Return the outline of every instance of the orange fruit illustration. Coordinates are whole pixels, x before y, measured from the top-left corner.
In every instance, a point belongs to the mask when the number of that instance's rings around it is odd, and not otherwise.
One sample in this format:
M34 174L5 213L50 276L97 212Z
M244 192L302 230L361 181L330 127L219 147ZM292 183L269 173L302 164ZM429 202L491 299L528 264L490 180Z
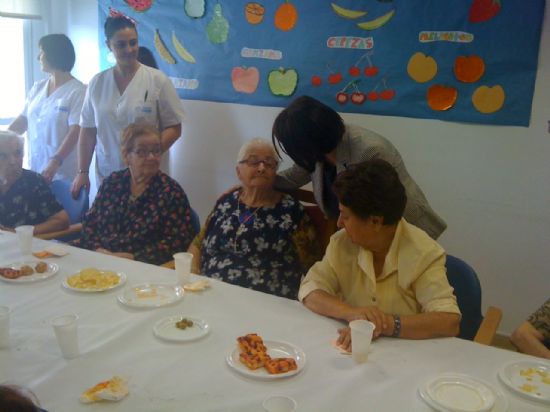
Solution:
M258 3L252 2L245 5L245 17L248 23L255 25L261 23L263 19L265 11L265 7Z
M282 31L287 31L292 30L295 26L297 22L298 17L298 13L296 8L289 0L285 0L285 3L281 4L277 10L275 14L274 23L275 27Z
M469 83L473 83L479 80L483 76L485 69L485 65L483 60L480 56L472 55L470 56L459 56L455 59L454 72L457 79L462 82Z
M427 102L431 109L438 111L443 111L448 110L453 107L457 99L458 93L457 89L454 87L436 84L429 87L427 94Z

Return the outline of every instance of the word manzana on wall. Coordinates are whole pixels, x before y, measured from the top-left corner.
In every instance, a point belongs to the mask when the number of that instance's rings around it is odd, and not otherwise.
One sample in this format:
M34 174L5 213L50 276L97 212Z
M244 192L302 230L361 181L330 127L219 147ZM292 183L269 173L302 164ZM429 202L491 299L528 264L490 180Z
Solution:
M254 2L242 0L99 0L100 32L111 7L138 21L139 42L153 51L162 70L171 78L181 98L269 106L286 106L295 96L307 94L319 99L338 111L424 118L491 124L528 126L530 117L545 0L468 0L452 1L430 0L266 0ZM102 68L113 64L100 33Z

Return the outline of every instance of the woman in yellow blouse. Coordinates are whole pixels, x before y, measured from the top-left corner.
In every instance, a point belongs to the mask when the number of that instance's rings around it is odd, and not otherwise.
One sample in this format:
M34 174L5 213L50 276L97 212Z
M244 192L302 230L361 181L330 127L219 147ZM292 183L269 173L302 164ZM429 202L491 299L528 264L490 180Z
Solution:
M446 278L444 250L422 230L410 224L402 217L406 202L405 190L394 168L385 160L375 159L361 163L338 175L333 188L338 197L340 214L337 226L344 229L333 235L322 261L316 263L309 271L300 286L299 298L305 306L316 313L347 321L361 318L369 320L376 325L374 336L388 336L419 339L441 336L456 336L459 330L460 314L453 291ZM340 330L339 344L347 350L350 346L349 327Z

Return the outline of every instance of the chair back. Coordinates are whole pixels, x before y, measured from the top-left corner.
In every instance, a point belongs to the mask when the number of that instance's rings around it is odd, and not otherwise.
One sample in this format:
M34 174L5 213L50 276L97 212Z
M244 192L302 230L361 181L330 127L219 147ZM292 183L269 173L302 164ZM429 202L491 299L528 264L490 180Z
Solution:
M194 209L190 207L191 223L192 226L195 232L195 233L199 233L201 228L199 215L197 213Z
M468 340L473 340L483 320L481 308L481 286L476 273L470 265L456 257L447 254L446 263L447 277L450 284L454 289L455 294L459 308L462 314L459 337Z
M71 184L64 180L54 180L51 184L51 189L58 202L60 203L68 214L70 219L70 224L78 223L81 222L84 215L89 207L89 200L88 193L83 186L77 199L73 199L71 192Z

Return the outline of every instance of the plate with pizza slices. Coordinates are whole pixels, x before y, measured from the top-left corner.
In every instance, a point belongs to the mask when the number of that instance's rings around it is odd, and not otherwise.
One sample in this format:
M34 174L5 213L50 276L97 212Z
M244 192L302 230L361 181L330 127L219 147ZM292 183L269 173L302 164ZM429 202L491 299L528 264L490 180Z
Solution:
M17 262L6 265L2 265L0 268L0 280L13 283L26 283L39 281L47 279L55 275L59 270L59 266L54 263L49 263L41 261L26 261L22 262Z
M304 351L295 345L284 341L272 340L264 340L258 335L253 333L237 338L237 346L227 355L226 360L227 364L235 371L245 376L257 379L266 380L271 380L285 378L293 376L299 373L304 368L306 361L306 357Z

